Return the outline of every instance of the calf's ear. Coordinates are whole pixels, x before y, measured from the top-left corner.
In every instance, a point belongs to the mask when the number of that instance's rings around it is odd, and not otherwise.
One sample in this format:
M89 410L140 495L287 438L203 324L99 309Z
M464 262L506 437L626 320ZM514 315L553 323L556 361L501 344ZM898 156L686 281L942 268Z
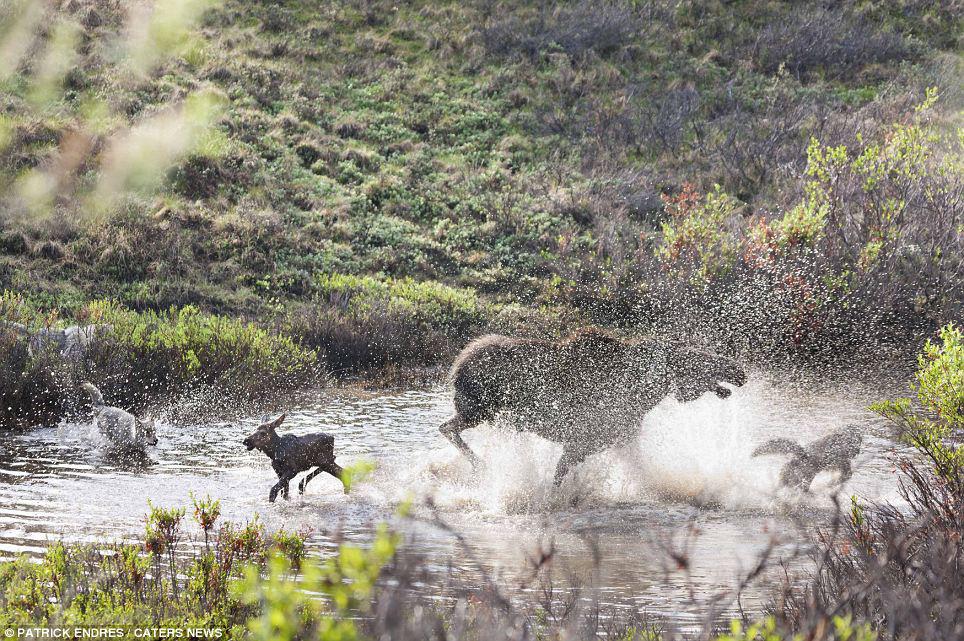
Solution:
M276 420L273 421L270 425L272 429L276 429L278 427L282 424L286 417L285 413L281 414Z

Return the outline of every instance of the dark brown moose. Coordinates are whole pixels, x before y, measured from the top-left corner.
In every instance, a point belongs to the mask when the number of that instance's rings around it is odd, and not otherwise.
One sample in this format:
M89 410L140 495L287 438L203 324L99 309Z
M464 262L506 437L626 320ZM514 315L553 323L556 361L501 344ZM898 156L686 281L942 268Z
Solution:
M481 461L461 437L461 432L497 418L507 419L516 429L527 431L563 445L563 452L555 470L554 481L558 486L570 468L596 452L628 443L638 435L639 420L671 392L682 402L695 400L707 391L726 399L732 392L720 383L742 386L746 381L745 371L731 359L683 345L647 339L623 340L598 331L584 330L558 342L493 335L484 336L468 344L454 361L449 377L453 388L456 414L440 426L440 431L476 465Z
M276 431L287 415L283 414L273 421L266 421L242 442L248 450L257 449L263 452L271 459L273 468L280 480L270 490L269 501L274 502L279 490L286 501L289 496L289 483L298 474L314 467L315 469L300 481L298 487L299 493L303 494L308 483L321 472L326 472L344 483L343 470L335 461L334 446L334 436L324 433L318 433L299 436L290 434L280 435Z

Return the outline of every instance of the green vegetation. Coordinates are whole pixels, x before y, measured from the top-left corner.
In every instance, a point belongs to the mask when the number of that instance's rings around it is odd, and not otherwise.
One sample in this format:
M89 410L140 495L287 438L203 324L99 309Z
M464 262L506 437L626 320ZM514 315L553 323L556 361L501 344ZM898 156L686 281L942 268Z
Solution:
M467 336L501 324L520 307L549 332L587 323L700 337L731 350L822 360L853 358L880 345L912 348L961 309L961 140L958 134L961 15L954 3L841 2L819 7L780 2L521 3L255 2L159 2L153 14L79 0L56 10L44 29L31 2L5 13L4 27L53 61L6 68L0 170L6 215L0 222L0 284L66 316L88 301L108 298L130 309L164 311L186 305L228 316L254 318L324 352L334 373L444 362ZM139 44L124 37L131 22L151 36Z
M76 322L101 328L81 359L63 357L54 345L32 348L25 336L6 326L0 328L0 365L4 373L0 387L0 416L6 425L29 425L54 422L80 408L86 399L78 386L82 381L92 381L106 394L107 400L135 410L158 409L180 401L185 394L209 392L204 411L224 415L275 405L284 400L289 391L324 383L324 369L315 352L301 347L290 339L236 319L210 315L190 306L159 312L150 311L134 312L111 302L93 301L73 310ZM55 315L43 314L30 301L10 292L0 294L0 320L22 323L31 333L64 325Z
M430 365L438 362L485 328L493 314L493 307L483 303L472 289L450 287L434 281L417 282L411 279L380 279L336 273L318 274L311 285L315 295L310 303L295 307L289 314L284 327L304 344L317 349L325 355L328 368L334 373L383 368L393 365Z
M0 564L0 627L77 626L113 627L220 628L224 638L275 639L313 638L336 641L358 638L354 617L363 612L382 568L393 557L398 538L382 527L368 549L344 544L334 557L322 563L305 557L303 533L280 531L269 534L257 518L241 526L225 522L208 538L217 520L210 499L203 500L194 517L205 533L203 548L184 542L184 509L150 507L143 545L74 546L57 543L50 546L38 564L25 557ZM324 595L324 601L308 594Z
M953 493L964 496L964 449L953 443L964 431L964 335L958 327L947 325L940 333L940 343L927 341L919 360L916 381L917 407L912 406L911 400L906 398L876 404L873 409L897 425L904 440L928 459L937 475Z

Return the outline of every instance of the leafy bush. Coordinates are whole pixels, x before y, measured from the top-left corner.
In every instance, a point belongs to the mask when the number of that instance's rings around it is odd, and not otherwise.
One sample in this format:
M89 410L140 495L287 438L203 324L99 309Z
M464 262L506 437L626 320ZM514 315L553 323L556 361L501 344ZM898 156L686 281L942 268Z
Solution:
M798 245L814 247L830 269L848 279L853 290L878 306L892 308L903 304L938 320L958 316L964 292L964 237L960 236L961 197L964 192L961 140L941 136L925 121L937 98L936 89L930 89L908 123L896 123L881 142L858 141L862 147L853 151L844 146L826 147L813 140L809 146L804 199L773 226L776 241L783 246Z
M656 264L648 263L645 244L635 253L637 263L624 266L624 280L634 279L646 285L640 296L653 300L632 305L640 321L680 335L703 333L708 340L751 355L761 353L829 361L880 357L882 347L910 347L905 337L924 335L959 315L964 294L964 238L961 234L961 205L964 192L960 141L940 134L927 121L938 95L930 89L925 99L904 122L892 126L879 142L858 137L856 149L810 141L797 202L780 213L756 215L748 220L736 214L736 202L719 189L704 196L691 185L666 203L667 217L656 245ZM658 311L654 319L643 314L648 308Z
M669 268L693 273L700 278L707 279L731 268L736 256L736 240L726 227L735 213L735 201L717 186L701 199L692 185L685 185L683 190L678 196L665 198L668 220L662 224L662 245L657 249L657 254Z
M38 564L24 556L0 564L0 626L126 626L180 628L221 628L226 638L283 639L304 638L309 630L318 638L332 640L357 638L355 617L366 608L377 577L394 555L398 539L383 526L368 549L343 544L334 557L322 563L304 558L304 534L281 530L270 535L256 518L241 526L225 522L200 549L190 546L183 532L184 509L150 507L143 544L81 545L51 544ZM198 524L212 530L218 517L206 511L210 519ZM325 594L325 602L310 594Z
M912 408L910 399L882 402L874 406L875 410L896 424L903 439L926 457L937 477L951 495L964 500L964 449L954 443L964 434L964 334L959 327L949 324L940 331L940 342L928 341L919 357L915 388L919 409Z
M332 273L318 275L315 280L317 302L290 316L288 330L308 345L322 352L330 369L336 374L374 368L418 364L436 364L484 326L490 313L489 306L481 302L474 291L449 287L436 282L417 282L410 279L380 279Z
M96 302L86 306L79 314L89 322L108 324L112 327L109 337L114 347L128 355L133 371L146 378L152 370L157 372L155 379L161 387L196 385L229 387L242 384L252 390L259 386L267 386L271 389L286 389L310 381L315 373L316 358L314 354L299 347L288 337L270 333L250 323L203 313L189 306L164 312L130 312L112 303Z
M899 34L889 31L858 15L829 10L819 6L797 6L786 16L777 17L761 31L754 45L753 58L765 71L774 72L782 68L799 77L818 72L834 77L850 74L866 65L904 59L912 56L913 48Z
M243 579L234 587L241 602L256 607L257 615L250 618L246 624L251 638L260 641L290 641L303 638L317 638L323 641L348 641L360 637L353 617L369 611L371 594L384 567L394 556L398 540L383 524L379 529L371 547L367 550L343 543L336 556L320 564L314 561L302 563L299 577L293 578L291 561L282 555L275 554L267 561L267 575L263 576L258 566L247 566ZM322 594L333 607L335 616L329 615L329 608L311 594Z
M55 422L67 415L77 413L86 400L78 389L79 383L89 379L101 388L109 402L137 411L177 402L186 395L217 391L222 403L208 404L206 412L221 413L272 405L295 391L324 382L323 368L314 352L297 346L291 338L271 333L243 321L203 313L191 306L162 312L133 312L109 301L87 303L74 313L79 324L105 326L80 358L62 355L55 349L43 349L30 354L25 336L0 326L0 365L6 374L1 390L4 424L31 424ZM6 316L24 319L31 332L60 324L56 316L44 317L21 298L7 291L0 300L7 309Z

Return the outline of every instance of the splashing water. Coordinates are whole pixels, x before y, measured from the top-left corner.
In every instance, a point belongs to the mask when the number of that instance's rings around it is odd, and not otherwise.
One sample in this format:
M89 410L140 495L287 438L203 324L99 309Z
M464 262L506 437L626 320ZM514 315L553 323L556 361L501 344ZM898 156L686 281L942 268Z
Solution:
M466 433L466 440L487 464L477 473L449 447L431 451L416 467L389 468L384 479L405 479L396 486L416 496L431 496L435 504L451 511L473 510L492 515L533 514L578 508L585 509L634 503L677 502L718 509L772 511L786 509L788 500L830 506L827 496L838 489L833 473L822 473L814 483L812 495L796 495L778 487L779 470L786 458L749 456L754 446L768 439L789 434L805 443L853 421L865 425L872 448L882 451L893 445L874 434L880 430L858 393L851 397L794 398L758 378L723 401L708 393L696 401L683 404L668 396L640 421L638 439L624 447L609 449L588 458L557 488L552 485L552 472L562 450L561 446L506 425L484 426ZM876 475L851 481L853 488L869 481L872 496L891 485Z
M511 576L530 547L552 538L562 561L574 571L594 572L598 586L612 601L630 599L651 610L663 610L685 590L681 581L666 573L652 542L694 524L703 532L690 550L694 561L689 578L709 590L726 582L780 531L790 543L799 535L783 518L785 497L775 490L783 457L749 457L754 447L768 438L790 435L805 443L845 424L857 423L868 433L854 476L843 488L866 499L894 498L895 478L885 453L892 448L865 405L882 395L881 385L804 389L754 378L725 401L708 394L686 405L667 398L640 421L638 438L627 446L598 453L574 469L558 489L551 477L562 447L502 424L466 431L465 438L487 465L477 473L439 433L436 427L452 413L451 398L446 390L365 397L340 391L320 397L315 405L290 412L284 428L294 433L333 432L341 464L363 457L377 461L377 473L346 497L335 480L320 476L301 497L292 489L292 501L267 504L267 492L276 479L265 456L244 450L241 441L259 420L191 425L158 423L159 444L145 460L117 460L104 451L96 426L85 424L0 434L0 555L41 551L45 542L63 536L75 540L130 539L142 531L147 499L164 506L189 504L189 491L221 498L224 518L243 522L258 512L269 527L312 528L311 547L324 555L342 540L369 541L375 523L391 518L397 502L413 497L417 506L430 496L439 513L474 545L476 560L469 560L448 535L416 520L395 523L411 537L406 550L429 557L441 573L450 563L466 572L479 560L489 569ZM802 498L806 509L824 514L835 486L830 476L815 481L812 495ZM594 538L603 553L603 567L592 570L582 538ZM429 516L427 508L416 508L416 516Z

